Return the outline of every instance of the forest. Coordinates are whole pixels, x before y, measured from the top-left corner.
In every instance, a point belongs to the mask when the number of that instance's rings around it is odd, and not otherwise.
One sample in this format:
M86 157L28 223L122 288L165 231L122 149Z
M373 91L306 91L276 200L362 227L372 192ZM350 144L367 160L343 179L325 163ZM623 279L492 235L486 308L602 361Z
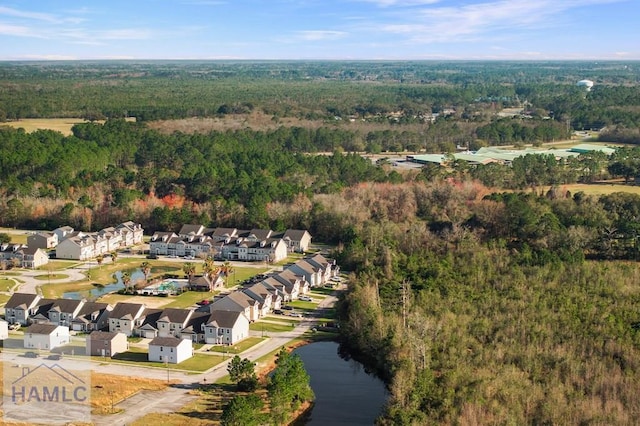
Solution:
M82 117L87 121L73 126L70 136L50 130L27 131L0 125L0 226L45 230L64 225L92 231L129 219L141 223L147 232L177 230L187 222L212 226L290 228L309 229L316 241L336 246L332 255L349 275L349 289L338 305L342 339L353 354L387 382L391 397L379 421L382 425L465 424L629 424L640 417L640 355L639 273L640 247L640 195L621 191L599 196L563 190L563 184L600 182L615 178L632 188L640 172L640 91L638 62L537 62L141 62L109 61L97 62L0 63L0 119L14 125L24 118ZM629 144L609 156L596 151L567 159L532 154L515 159L512 164L471 165L460 161L405 171L367 155L404 152L455 152L457 145L473 149L488 145L536 145L568 138L573 130L599 129L599 139ZM210 119L219 127L199 130L184 127ZM588 77L596 83L588 93L574 83ZM521 111L511 116L498 116L505 107Z

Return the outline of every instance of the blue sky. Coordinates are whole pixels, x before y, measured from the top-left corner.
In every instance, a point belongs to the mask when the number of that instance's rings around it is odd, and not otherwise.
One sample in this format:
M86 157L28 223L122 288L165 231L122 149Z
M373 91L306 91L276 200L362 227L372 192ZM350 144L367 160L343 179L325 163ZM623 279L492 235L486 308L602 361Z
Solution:
M79 59L402 59L410 60L431 59L640 59L640 0L292 0L35 0L0 1L0 60Z

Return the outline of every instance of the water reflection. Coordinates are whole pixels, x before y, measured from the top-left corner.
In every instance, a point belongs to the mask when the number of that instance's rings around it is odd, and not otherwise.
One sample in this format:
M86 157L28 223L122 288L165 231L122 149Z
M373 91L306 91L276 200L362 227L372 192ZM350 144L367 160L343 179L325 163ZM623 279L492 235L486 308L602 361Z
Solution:
M383 382L373 375L367 374L363 366L339 349L339 345L335 342L317 342L298 348L293 352L300 356L311 379L311 385L316 397L314 405L309 416L306 420L306 425L372 425L381 412L388 395Z
M113 274L114 282L104 285L95 285L93 289L89 290L73 292L66 292L61 296L64 298L77 300L82 299L92 300L105 294L117 291L124 288L124 284L122 280L122 275L124 271L118 271ZM132 284L133 283L144 278L144 274L140 268L125 271L130 274Z

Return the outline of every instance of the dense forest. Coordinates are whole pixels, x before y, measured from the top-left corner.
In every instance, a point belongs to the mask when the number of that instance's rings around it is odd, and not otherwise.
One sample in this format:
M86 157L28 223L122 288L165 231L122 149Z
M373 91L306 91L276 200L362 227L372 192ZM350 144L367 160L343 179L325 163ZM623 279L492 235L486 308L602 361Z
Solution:
M584 260L584 255L598 250L601 256L636 252L637 233L628 229L637 226L640 196L618 193L600 199L578 195L501 194L484 196L486 189L470 182L455 184L444 182L395 186L377 184L346 190L340 197L351 201L342 219L350 237L337 253L342 265L352 271L350 291L341 304L344 342L389 380L392 396L381 424L628 424L639 417L638 390L640 328L638 266L634 263ZM617 234L631 232L629 240L617 240Z
M142 223L146 231L177 230L185 222L214 226L290 228L310 229L316 241L331 243L342 269L350 272L349 289L339 304L342 338L351 351L386 380L392 393L380 424L630 424L640 417L640 355L639 273L640 247L640 196L628 192L596 196L563 190L563 184L596 182L616 177L631 184L640 174L640 148L622 147L610 156L594 152L567 159L527 154L509 164L470 165L453 159L445 166L402 170L383 161L373 162L362 153L409 152L454 152L458 145L473 149L487 145L537 144L567 138L573 130L599 128L602 140L640 143L640 72L639 63L529 62L116 62L0 63L0 120L13 122L24 118L83 117L87 122L75 125L70 136L46 129L32 132L0 126L0 225L47 230L64 224L90 231L130 219ZM197 131L177 126L179 119L218 119L222 128ZM583 77L596 83L590 93L575 85ZM228 119L241 124L224 129ZM254 126L256 116L269 124ZM517 112L499 116L505 107Z

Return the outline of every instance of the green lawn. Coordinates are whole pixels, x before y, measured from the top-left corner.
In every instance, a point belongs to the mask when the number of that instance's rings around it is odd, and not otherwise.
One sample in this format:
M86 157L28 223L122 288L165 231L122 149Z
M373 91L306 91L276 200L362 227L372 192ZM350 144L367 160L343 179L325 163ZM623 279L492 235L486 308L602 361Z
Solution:
M9 299L12 296L1 294L0 295L0 306L6 304L6 303Z
M226 353L233 354L239 354L261 342L265 339L257 337L250 337L232 346L220 345L212 346L209 350L212 352Z
M160 362L152 362L148 361L148 352L139 348L131 348L129 351L118 354L112 359L105 362L124 363L134 363L143 366L161 368L167 368L175 370L185 370L199 372L205 371L220 363L224 360L223 356L202 354L196 353L193 357L178 364L164 364ZM91 357L96 360L100 360L104 361L103 357Z
M13 287L16 283L17 282L12 279L4 278L0 278L0 291L5 292L10 292Z
M296 322L292 319L289 324L290 325L285 324L279 325L281 324L276 324L261 322L257 322L250 324L250 330L254 331L275 332L284 332L292 330L294 328L291 324Z
M315 310L318 304L318 303L296 300L289 303L288 304L298 310Z
M211 299L215 293L205 292L188 291L176 296L171 296L168 298L172 301L164 307L177 308L187 308L204 299Z

